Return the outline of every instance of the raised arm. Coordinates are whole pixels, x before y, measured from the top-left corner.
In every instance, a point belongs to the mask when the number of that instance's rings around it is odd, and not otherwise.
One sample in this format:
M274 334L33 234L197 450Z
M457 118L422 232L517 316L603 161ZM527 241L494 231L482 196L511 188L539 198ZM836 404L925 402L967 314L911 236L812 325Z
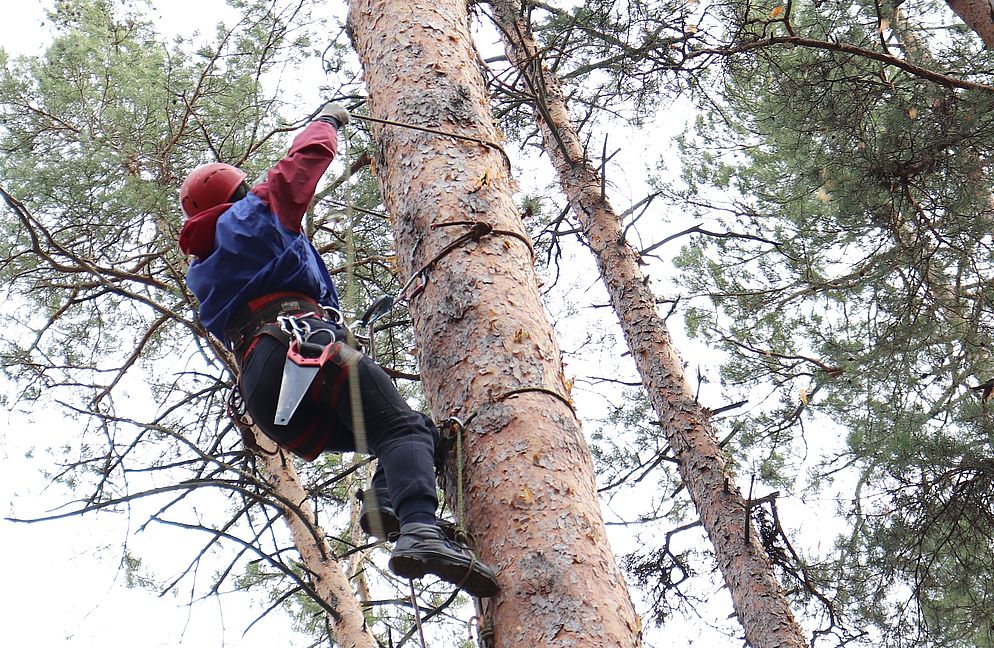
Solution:
M337 149L337 124L349 119L343 109L338 108L345 116L344 120L337 114L326 108L317 119L309 124L294 140L288 154L271 169L265 181L253 187L252 192L269 205L284 227L294 232L300 232L302 219L315 193L317 184L335 156Z

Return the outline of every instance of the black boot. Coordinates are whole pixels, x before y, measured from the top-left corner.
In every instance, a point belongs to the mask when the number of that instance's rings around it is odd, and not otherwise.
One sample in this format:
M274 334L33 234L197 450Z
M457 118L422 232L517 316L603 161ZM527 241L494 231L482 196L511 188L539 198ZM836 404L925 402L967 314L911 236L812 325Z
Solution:
M381 489L373 489L364 491L359 489L356 493L356 497L361 503L359 514L359 526L366 534L386 539L392 541L396 540L400 532L400 524L395 512L391 505L388 492Z
M474 597L491 597L498 591L495 572L471 553L469 549L446 538L439 526L429 524L411 523L403 526L388 563L390 570L395 574L407 579L419 578L429 573L464 590Z
M382 489L360 490L356 491L355 498L361 502L359 513L359 524L364 533L391 541L396 541L400 534L400 524L395 512L390 503L388 492ZM454 524L447 520L439 519L437 523L444 536L451 541L457 541L457 530Z

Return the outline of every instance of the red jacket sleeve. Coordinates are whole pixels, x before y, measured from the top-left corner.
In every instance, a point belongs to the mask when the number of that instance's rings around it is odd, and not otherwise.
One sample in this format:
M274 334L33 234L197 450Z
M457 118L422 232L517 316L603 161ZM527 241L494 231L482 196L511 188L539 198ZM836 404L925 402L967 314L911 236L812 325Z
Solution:
M317 184L335 156L337 148L337 132L334 126L324 121L313 121L294 140L288 154L271 169L265 181L253 187L252 192L269 205L284 227L294 232L300 232L302 219L315 193Z

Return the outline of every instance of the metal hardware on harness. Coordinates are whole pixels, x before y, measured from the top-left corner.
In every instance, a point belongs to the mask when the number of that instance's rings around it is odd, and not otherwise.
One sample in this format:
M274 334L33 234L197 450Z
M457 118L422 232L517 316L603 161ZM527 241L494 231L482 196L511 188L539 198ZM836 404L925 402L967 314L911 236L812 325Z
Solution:
M386 315L392 310L394 303L394 298L389 295L383 295L371 304L355 324L359 327L366 327L366 334L362 336L357 335L356 338L361 340L366 349L367 354L374 362L376 358L375 351L375 325L377 321Z
M312 313L303 313L294 315L282 315L277 317L276 322L281 330L299 343L306 341L312 331L311 324L304 319L316 316Z
M327 315L327 321L341 326L344 328L349 328L345 321L344 313L337 308L330 306L322 305L321 307Z
M284 366L274 421L275 425L287 425L303 399L321 368L331 357L336 340L332 332L322 328L314 330L305 318L314 317L313 313L278 317L277 322L281 329L291 337ZM330 340L324 344L311 342L311 337L320 334L330 335Z

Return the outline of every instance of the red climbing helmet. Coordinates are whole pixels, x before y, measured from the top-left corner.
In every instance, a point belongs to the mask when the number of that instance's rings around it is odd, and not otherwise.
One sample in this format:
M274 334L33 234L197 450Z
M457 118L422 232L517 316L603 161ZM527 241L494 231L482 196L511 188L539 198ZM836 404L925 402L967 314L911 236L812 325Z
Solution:
M234 166L222 163L210 163L195 168L184 181L180 190L180 198L183 211L189 217L217 205L227 202L237 188L246 178L247 174Z

